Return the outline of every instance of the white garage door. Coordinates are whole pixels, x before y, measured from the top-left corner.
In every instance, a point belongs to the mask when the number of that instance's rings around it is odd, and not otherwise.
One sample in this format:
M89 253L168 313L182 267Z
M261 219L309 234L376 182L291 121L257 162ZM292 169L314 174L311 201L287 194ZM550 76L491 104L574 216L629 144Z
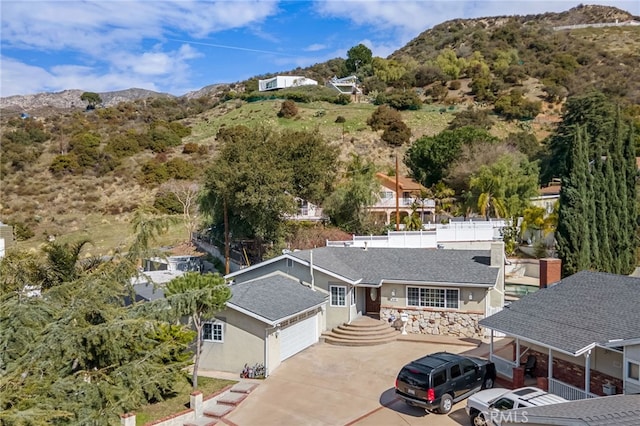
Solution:
M306 348L312 345L318 341L317 330L317 314L316 314L297 322L281 330L280 335L280 359L283 361Z

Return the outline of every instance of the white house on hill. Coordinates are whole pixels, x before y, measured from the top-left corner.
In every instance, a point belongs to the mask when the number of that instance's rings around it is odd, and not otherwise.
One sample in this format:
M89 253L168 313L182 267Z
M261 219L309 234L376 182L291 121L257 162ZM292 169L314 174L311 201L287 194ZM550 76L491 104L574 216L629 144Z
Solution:
M318 82L315 80L307 78L303 76L276 76L271 78L263 80L259 80L259 91L268 91L282 89L290 87L294 87L310 85L318 85Z

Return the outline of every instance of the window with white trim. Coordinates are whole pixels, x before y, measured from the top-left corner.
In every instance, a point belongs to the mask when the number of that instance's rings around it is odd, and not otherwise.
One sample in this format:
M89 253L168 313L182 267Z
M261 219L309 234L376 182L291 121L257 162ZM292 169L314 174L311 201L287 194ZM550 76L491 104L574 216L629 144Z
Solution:
M346 286L330 286L330 306L346 306Z
M426 287L407 287L407 302L408 306L427 307L454 309L459 309L459 289L428 288Z
M224 341L224 336L223 323L219 321L215 321L213 322L205 322L203 325L203 332L202 330L203 341L222 342Z
M631 361L628 361L627 368L627 378L636 381L640 381L640 363L635 362Z

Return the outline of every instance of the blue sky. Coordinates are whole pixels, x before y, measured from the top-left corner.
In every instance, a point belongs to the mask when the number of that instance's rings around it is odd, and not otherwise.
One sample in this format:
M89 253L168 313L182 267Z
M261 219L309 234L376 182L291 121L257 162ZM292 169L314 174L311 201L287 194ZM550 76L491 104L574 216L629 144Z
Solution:
M0 0L1 27L0 40L0 96L22 95L71 89L102 92L136 87L179 95L216 83L233 83L258 75L304 67L339 57L346 58L347 50L360 43L367 45L375 56L386 57L429 28L449 19L565 11L578 5L581 1L491 0L461 0L379 1L375 0L273 1L230 0L222 1L101 0L97 1L60 0L51 1ZM611 1L601 0L597 4L614 6L640 16L640 2L636 0Z

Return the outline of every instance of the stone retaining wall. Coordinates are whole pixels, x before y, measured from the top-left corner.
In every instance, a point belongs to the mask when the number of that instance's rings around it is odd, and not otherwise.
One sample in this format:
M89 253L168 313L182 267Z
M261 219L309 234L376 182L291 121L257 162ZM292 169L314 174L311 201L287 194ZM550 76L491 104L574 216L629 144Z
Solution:
M400 313L406 313L409 317L406 327L406 333L438 335L446 335L460 337L471 337L478 338L483 336L483 329L477 322L485 317L483 313L476 313L452 311L436 311L420 309L402 309L381 307L380 318L391 323L398 330L402 330L402 323L400 320Z

